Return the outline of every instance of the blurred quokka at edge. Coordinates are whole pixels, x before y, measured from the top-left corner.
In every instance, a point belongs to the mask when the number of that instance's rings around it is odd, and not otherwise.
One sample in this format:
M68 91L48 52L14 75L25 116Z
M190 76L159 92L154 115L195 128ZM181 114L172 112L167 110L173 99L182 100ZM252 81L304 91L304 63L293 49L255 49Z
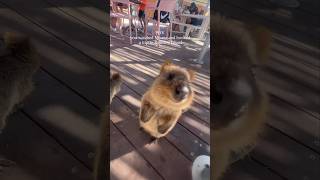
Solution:
M194 71L180 67L174 64L167 60L161 67L160 73L151 86L143 96L142 99L139 117L140 127L153 137L153 139L157 139L166 135L171 131L176 124L183 111L190 107L193 100L194 94L193 90L191 89L190 82L194 79L195 73Z
M107 176L107 162L107 154L109 154L109 150L110 148L108 143L107 145L107 140L110 136L109 129L109 119L106 117L109 117L105 114L110 112L104 112L102 115L100 127L101 128L100 137L100 142L98 147L96 151L96 155L94 167L94 179L97 180L106 180L110 178L108 177ZM112 101L115 96L121 89L121 85L123 82L121 75L117 73L116 73L111 76L110 81L110 100L109 105Z
M6 120L9 114L12 113L16 106L24 100L26 96L30 94L34 88L32 80L32 77L39 68L40 62L36 52L28 37L19 34L7 32L0 39L0 44L4 44L3 45L0 50L0 131L4 128L6 124Z
M213 82L213 113L211 116L211 134L212 138L211 143L213 148L212 150L213 166L211 166L211 178L216 180L220 179L227 168L231 163L244 156L255 143L259 134L262 130L265 121L268 108L268 99L266 94L260 86L255 74L255 70L261 61L267 59L271 42L271 32L261 27L244 25L232 20L226 19L214 14L211 18L211 31L214 36L214 41L213 52L210 57L213 63L213 79L210 80ZM238 153L238 157L232 159L231 153Z

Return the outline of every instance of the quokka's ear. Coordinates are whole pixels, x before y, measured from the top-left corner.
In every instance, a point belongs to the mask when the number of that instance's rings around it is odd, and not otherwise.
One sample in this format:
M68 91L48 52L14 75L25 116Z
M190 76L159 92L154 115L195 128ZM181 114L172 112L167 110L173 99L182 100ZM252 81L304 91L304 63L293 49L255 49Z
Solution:
M165 70L165 69L173 64L171 60L166 60L161 66L160 74L161 73Z
M189 74L190 80L191 81L193 81L195 79L196 73L194 70L188 69L187 70Z

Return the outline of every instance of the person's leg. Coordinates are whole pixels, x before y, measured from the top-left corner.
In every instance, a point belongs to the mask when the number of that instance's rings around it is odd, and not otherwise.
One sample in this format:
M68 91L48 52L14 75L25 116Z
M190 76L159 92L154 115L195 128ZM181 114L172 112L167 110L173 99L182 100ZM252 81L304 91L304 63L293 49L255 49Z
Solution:
M140 24L142 29L144 29L143 19L144 19L143 15L143 11L141 10L139 10L138 15Z

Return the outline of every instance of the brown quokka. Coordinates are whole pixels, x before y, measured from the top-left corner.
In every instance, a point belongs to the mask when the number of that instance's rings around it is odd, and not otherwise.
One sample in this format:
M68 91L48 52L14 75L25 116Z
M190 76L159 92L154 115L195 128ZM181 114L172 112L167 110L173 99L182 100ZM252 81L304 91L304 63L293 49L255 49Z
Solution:
M105 111L102 115L100 127L101 128L100 137L100 142L97 148L96 153L94 168L94 179L97 180L104 180L108 179L107 174L107 162L107 154L109 154L109 149L107 140L110 136L109 129L109 120L107 117L106 113L110 113ZM110 81L110 104L115 96L121 89L121 85L123 82L121 75L117 73L116 73L111 76Z
M24 100L26 96L30 94L34 88L32 80L32 77L38 69L40 65L40 61L34 48L27 37L19 34L6 32L0 39L0 44L4 44L0 48L0 102L0 132L4 128L6 124L6 120L8 116L16 107L20 103Z
M196 72L175 65L169 61L166 61L161 68L160 73L151 86L143 96L142 99L139 117L140 127L153 137L157 139L166 135L171 131L177 122L183 111L187 109L191 104L193 100L194 93L190 85L191 82L194 78Z
M211 132L213 149L212 152L213 164L211 167L211 179L220 179L230 164L247 154L251 150L257 139L264 125L268 108L268 99L266 94L260 86L255 75L255 70L259 62L267 58L271 39L271 33L264 28L244 25L216 15L212 17L211 31L214 35L214 49L211 58L213 65L213 79L210 80L213 82L213 113L211 116ZM236 153L236 157L231 156Z

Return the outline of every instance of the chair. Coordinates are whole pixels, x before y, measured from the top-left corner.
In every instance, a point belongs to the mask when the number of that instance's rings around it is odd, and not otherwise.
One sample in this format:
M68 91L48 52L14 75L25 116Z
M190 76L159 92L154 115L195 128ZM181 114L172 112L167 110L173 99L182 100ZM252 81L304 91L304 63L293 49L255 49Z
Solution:
M128 9L127 13L123 12L117 12L111 11L110 13L110 17L113 17L121 19L122 22L120 26L120 33L123 37L122 26L124 23L124 19L128 19L129 23L129 32L130 44L132 44L132 34L131 32L132 22L134 18L132 15L131 11L131 7L133 3L132 3L128 0L111 0L111 3L116 7L115 3L121 3L125 5L127 5ZM137 36L137 30L135 26L134 30L135 28L136 38Z
M209 15L210 9L210 1L208 1L207 7L207 11L206 15L187 15L181 15L187 17L188 17L192 16L193 18L202 19L203 19L201 25L202 26L196 26L191 24L187 24L183 22L173 21L172 24L177 24L182 26L187 27L187 29L185 33L184 37L189 37L189 35L192 29L198 29L199 31L198 38L203 39L204 35L204 34L207 30L209 26L210 22L210 13Z

